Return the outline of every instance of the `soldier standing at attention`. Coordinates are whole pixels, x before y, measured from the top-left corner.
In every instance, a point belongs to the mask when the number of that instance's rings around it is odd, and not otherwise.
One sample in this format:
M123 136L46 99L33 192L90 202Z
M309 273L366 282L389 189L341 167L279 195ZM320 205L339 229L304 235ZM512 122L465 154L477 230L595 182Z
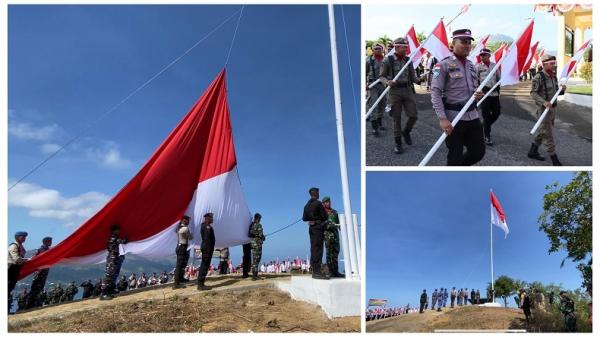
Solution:
M260 221L262 217L260 213L256 213L255 215L249 231L249 236L251 237L252 259L252 280L254 281L259 280L258 274L258 270L260 262L262 255L262 245L266 238L265 238L262 225Z
M335 209L331 208L331 202L330 197L327 196L322 199L322 202L328 217L327 225L324 234L326 250L326 259L328 266L330 277L345 277L344 274L339 273L338 266L338 258L340 250L339 233L338 231L340 226L338 213Z
M214 251L215 243L215 237L214 230L212 226L213 220L213 213L206 213L204 216L204 220L201 226L201 239L202 237L201 250L202 254L201 263L197 280L197 290L209 290L210 287L205 286L205 281L208 270L211 263L211 259Z
M500 100L500 86L498 86L480 105L483 122L485 143L491 147L493 144L490 134L491 134L491 126L499 117L501 113ZM481 61L475 66L477 77L476 87L480 85L492 70L496 64L490 61L491 50L483 48L480 53ZM486 84L482 90L486 95L496 83L500 81L500 72L498 68L495 74Z
M120 259L119 244L127 244L127 239L119 239L120 229L120 225L116 224L113 224L110 229L110 236L107 242L107 249L108 253L106 258L105 275L102 286L102 293L101 300L111 300L115 291L116 286L115 282L118 276L119 261Z
M431 98L434 110L439 119L440 128L448 135L445 141L448 149L447 160L447 166L468 166L473 165L481 160L485 153L485 146L482 126L475 102L470 106L455 127L452 126L452 121L463 108L473 94L477 101L483 97L483 92L476 90L477 79L474 65L467 57L471 50L471 42L474 40L471 35L471 31L467 29L461 29L453 32L452 40L453 54L437 63L433 71L433 77L431 93ZM467 153L463 153L465 147Z
M36 272L33 277L31 287L27 301L26 306L27 309L35 307L38 301L39 294L43 291L49 272L49 268L44 268L46 269L41 269ZM52 237L46 237L42 239L42 244L34 256L42 253L46 251L51 248L52 242Z
M406 55L408 44L406 38L399 38L394 41L394 54L387 56L383 61L378 79L391 88L388 95L388 105L392 107L390 112L393 118L394 126L395 153L400 154L404 152L402 145L403 138L408 145L412 145L412 141L410 133L417 120L417 110L414 83L420 84L420 80L416 75L412 62ZM401 119L403 109L408 118L404 128L402 128ZM397 80L392 80L404 66L408 63L407 69L403 72Z
M308 222L309 226L309 233L311 248L311 254L310 261L312 273L312 278L317 279L329 279L329 277L323 274L321 270L322 264L323 248L324 232L327 219L327 215L322 203L319 199L319 188L313 187L308 190L311 197L305 206L304 209L302 220Z
M183 288L184 286L180 284L184 281L184 270L188 263L190 254L188 248L189 240L193 240L193 236L189 229L189 216L184 215L180 221L179 225L176 231L178 238L178 244L176 248L176 253L177 257L175 269L174 274L174 282L173 289Z
M451 303L451 308L454 308L454 303L456 299L456 292L455 287L453 287L450 293Z
M383 44L376 44L373 48L373 54L367 59L366 68L367 73L366 77L367 81L367 90L369 94L367 102L367 110L371 108L375 102L384 91L386 86L381 81L371 88L369 88L369 85L378 80L384 58L383 51ZM384 97L378 104L374 110L370 118L373 130L372 133L374 136L378 136L380 130L385 130L382 120L383 120L383 115L386 105L386 98Z
M419 313L423 313L427 302L428 296L426 292L426 289L423 289L423 291L420 297L420 308Z
M431 310L435 310L435 307L437 302L438 292L436 288L432 294L432 299L431 304L432 302L431 309Z
M553 135L553 129L555 117L555 109L557 102L551 105L550 101L554 94L560 89L556 75L556 57L549 55L543 55L542 60L543 70L537 73L532 80L531 95L537 107L537 117L541 116L545 109L548 108L548 112L534 136L533 142L528 153L528 157L542 161L546 159L538 153L539 146L543 143L551 159L553 166L562 166L562 163L559 161L555 151L555 145ZM561 84L562 89L560 95L564 94L566 86Z

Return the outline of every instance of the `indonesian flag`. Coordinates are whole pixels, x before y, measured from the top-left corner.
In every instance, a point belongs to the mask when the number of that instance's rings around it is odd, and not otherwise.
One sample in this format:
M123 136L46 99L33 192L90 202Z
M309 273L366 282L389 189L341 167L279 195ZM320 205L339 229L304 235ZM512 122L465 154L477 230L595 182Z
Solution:
M114 224L120 224L120 238L128 238L129 242L120 246L121 254L129 253L148 258L160 258L174 255L177 239L176 228L183 215L190 216L190 228L195 237L194 245L190 245L190 249L200 241L199 228L205 213L214 212L214 228L217 248L228 247L242 244L249 241L247 228L251 221L251 216L244 197L238 173L226 92L225 69L214 80L190 110L131 181L126 184L104 207L61 242L47 251L34 257L23 265L19 278L25 277L34 271L60 263L87 265L104 262L107 256L106 243L110 235L110 227Z
M542 49L540 52L535 54L534 57L534 64L537 69L537 67L540 61L542 56L544 55L545 51L545 49Z
M475 48L476 49L473 49L468 57L468 59L472 61L474 63L479 63L480 61L480 57L479 55L482 49L486 47L488 39L489 39L490 35L488 34L482 39L478 42Z
M582 45L564 67L561 74L560 78L563 79L569 78L575 70L576 66L583 56L588 48L591 46L591 39L590 39Z
M537 41L531 48L525 64L521 72L521 74L528 72L528 71L530 68L532 62L537 51L537 47L539 43L539 41Z
M502 43L500 47L493 53L491 59L493 63L499 63L497 62L501 59L507 48L507 45L504 43Z
M422 57L424 53L424 49L420 48L420 44L417 37L414 27L414 25L412 25L408 32L406 36L409 45L406 53L410 54L412 50L417 50L412 60L413 64L413 66L415 69L418 67Z
M499 227L503 230L505 234L505 239L509 232L509 229L506 222L506 217L504 212L497 198L492 191L490 191L491 205L491 223Z
M516 84L520 82L520 75L528 57L531 45L531 40L534 26L534 22L532 19L522 34L516 40L508 51L502 64L501 73L501 86Z
M430 52L433 56L439 60L441 60L451 55L451 53L449 50L449 46L446 31L443 21L441 19L434 29L431 35L425 40L421 46L423 48Z

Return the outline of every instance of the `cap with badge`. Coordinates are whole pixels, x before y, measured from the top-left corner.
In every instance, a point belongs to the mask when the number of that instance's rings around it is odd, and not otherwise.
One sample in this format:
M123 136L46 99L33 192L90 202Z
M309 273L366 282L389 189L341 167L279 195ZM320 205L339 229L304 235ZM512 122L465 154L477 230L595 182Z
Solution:
M479 54L480 55L491 55L491 50L487 48L482 48Z
M14 236L16 237L14 238L21 236L27 237L28 235L28 233L24 231L20 231L16 232Z
M463 39L467 38L472 40L473 42L474 40L473 36L472 38L471 30L469 29L461 29L453 31L452 35L452 39Z

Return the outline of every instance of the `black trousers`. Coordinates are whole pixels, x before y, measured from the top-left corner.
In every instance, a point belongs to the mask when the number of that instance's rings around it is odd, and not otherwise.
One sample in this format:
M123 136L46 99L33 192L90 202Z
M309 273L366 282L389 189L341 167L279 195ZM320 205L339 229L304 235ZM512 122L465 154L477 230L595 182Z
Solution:
M200 285L204 285L205 281L211 261L212 256L213 252L214 249L213 249L209 251L202 251L201 262L201 263L197 280L197 284Z
M10 295L11 293L14 289L17 283L19 274L21 269L22 265L10 264L8 268L8 293L7 291L8 300L10 300ZM9 303L9 309L10 307L10 301Z
M243 252L242 267L243 275L245 276L249 275L249 273L251 266L251 252L252 248L251 247L251 243L248 243L243 245Z
M500 103L499 96L489 96L481 103L481 110L483 121L484 134L486 138L490 138L491 129L491 125L498 119L501 113Z
M447 137L445 141L448 149L447 162L447 166L470 166L480 161L483 157L485 153L485 145L482 125L480 119L474 119L476 120L466 121L462 120L458 122L451 135ZM463 148L466 148L466 153L463 153Z
M421 302L420 304L420 308L419 312L422 313L423 313L425 308L426 302Z
M187 244L178 244L176 251L177 257L175 270L174 275L174 284L177 285L184 279L185 267L187 266L189 258L189 251L187 250L188 246Z
M323 251L325 222L318 222L314 224L309 226L309 232L311 248L311 258L310 256L312 272L314 274L321 274L321 270Z

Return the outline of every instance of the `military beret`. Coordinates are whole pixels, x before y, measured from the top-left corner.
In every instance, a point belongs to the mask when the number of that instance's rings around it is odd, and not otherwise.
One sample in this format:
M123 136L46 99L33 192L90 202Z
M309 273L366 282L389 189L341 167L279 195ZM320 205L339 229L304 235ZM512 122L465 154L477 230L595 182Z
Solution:
M187 215L185 215L181 218L184 219L190 220L190 217Z
M319 189L315 187L311 187L309 190L310 195L311 194L315 192L319 192Z
M113 224L112 226L111 224L110 230L111 232L116 230L119 229L120 229L120 225L118 224Z
M479 54L481 55L484 54L491 54L491 50L487 48L482 48Z
M52 239L52 237L45 237L41 240L44 242L45 241L51 241Z
M402 37L400 37L394 40L394 45L408 45L408 41L404 38Z
M211 212L204 214L205 219L207 217L213 218L211 217L213 217L213 213L209 213Z
M322 198L322 202L325 202L330 201L330 197L328 196L326 196Z
M254 217L255 219L259 219L263 217L262 216L260 213L255 213Z
M541 58L542 63L549 62L547 61L552 61L556 60L556 57L552 55L546 54Z
M28 235L28 233L24 231L19 231L15 233L15 237L22 236L23 236L27 237Z
M471 30L467 29L461 29L453 31L452 35L452 39L459 38L470 38L471 40L475 40L474 39L471 34Z

